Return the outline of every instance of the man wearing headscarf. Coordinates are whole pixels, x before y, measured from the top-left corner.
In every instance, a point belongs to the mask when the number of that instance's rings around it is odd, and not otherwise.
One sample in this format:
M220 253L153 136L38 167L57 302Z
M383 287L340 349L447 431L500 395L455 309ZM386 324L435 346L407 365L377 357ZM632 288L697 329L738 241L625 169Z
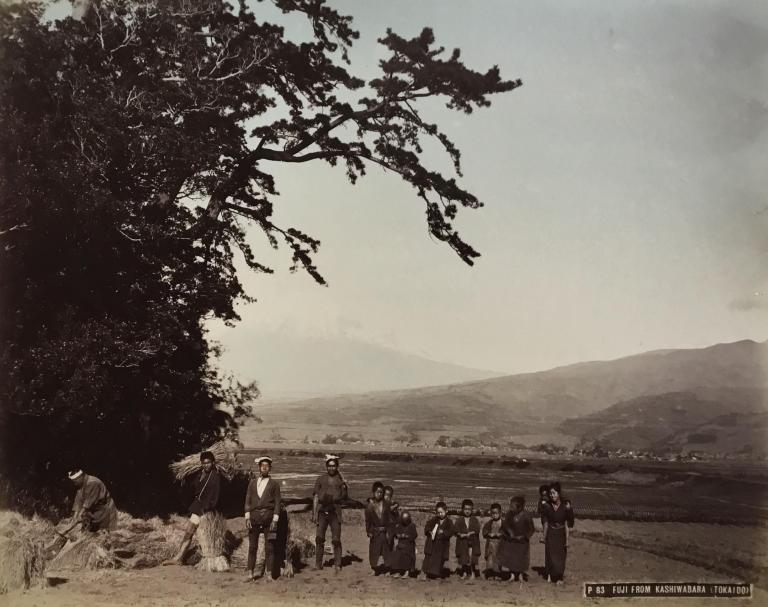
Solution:
M348 498L348 488L339 471L339 457L334 455L325 455L326 474L320 475L316 481L313 492L313 507L312 522L317 524L316 543L316 569L322 569L324 552L325 538L328 527L330 526L334 556L334 569L337 574L340 570L342 549L341 540L341 502Z
M68 473L69 478L77 489L73 504L73 519L82 521L82 530L91 532L114 529L117 525L117 510L114 502L104 483L98 477L85 473L81 468Z
M274 551L274 540L278 522L281 503L281 495L279 483L269 477L273 460L266 455L255 459L259 470L259 476L249 482L246 493L244 511L249 537L248 560L246 582L264 576L264 571L257 574L255 570L259 539L260 534L264 536L265 550L264 570L266 571L266 580L270 581L274 579L273 563Z

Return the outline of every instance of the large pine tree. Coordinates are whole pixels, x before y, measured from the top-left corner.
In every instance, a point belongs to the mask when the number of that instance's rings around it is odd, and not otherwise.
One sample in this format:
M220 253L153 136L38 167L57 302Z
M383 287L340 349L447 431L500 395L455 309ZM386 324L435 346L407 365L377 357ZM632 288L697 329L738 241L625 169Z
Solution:
M482 205L452 177L430 169L422 162L422 141L435 138L444 148L460 177L460 154L451 140L418 109L422 98L443 97L448 107L466 113L489 104L488 95L515 89L521 82L502 80L496 66L482 73L463 66L458 49L446 54L428 28L410 41L390 31L379 41L388 50L379 76L367 83L348 72L347 50L357 37L351 17L339 14L322 0L272 0L283 13L301 13L313 24L313 41L291 41L279 25L262 20L244 5L202 4L192 13L177 4L106 0L95 6L80 2L78 18L49 23L42 21L43 6L27 3L0 6L0 380L2 472L6 501L31 508L43 497L56 501L55 489L67 466L82 465L108 481L120 505L141 511L157 507L157 489L166 485L166 464L174 458L234 429L255 389L222 379L211 363L216 353L206 338L205 320L213 317L236 323L235 301L247 298L233 266L238 254L256 271L272 272L257 261L244 236L248 226L261 228L274 246L287 245L294 265L324 282L311 257L320 243L296 228L276 225L271 218L276 186L270 169L274 164L319 161L343 165L352 183L374 164L409 182L425 205L428 230L470 264L479 254L460 237L453 224L459 209Z

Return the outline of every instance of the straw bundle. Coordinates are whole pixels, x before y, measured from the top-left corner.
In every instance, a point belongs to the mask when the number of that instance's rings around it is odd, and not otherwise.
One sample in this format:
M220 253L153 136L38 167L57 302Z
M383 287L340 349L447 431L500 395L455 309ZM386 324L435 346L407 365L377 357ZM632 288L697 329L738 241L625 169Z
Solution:
M286 510L280 512L280 518L278 522L277 535L275 550L275 557L281 569L281 575L287 577L293 577L295 570L300 569L303 564L315 555L315 543L309 538L314 538L316 530L313 524L309 524L308 516L298 515L289 518Z
M298 568L313 557L314 557L316 550L315 544L307 538L301 537L290 537L286 547L286 556L284 568L282 574L287 577L293 577L294 573L294 569Z
M156 566L174 555L184 536L187 521L181 517L172 517L166 522L157 517L147 520L135 519L124 513L119 513L117 529L84 535L66 545L49 563L49 569L62 572L86 569L120 568L129 569L140 569Z
M225 519L220 513L208 512L203 515L196 534L202 555L200 562L196 566L198 570L213 572L228 571L230 567L226 556L228 531Z
M60 552L51 560L50 567L56 571L77 571L87 569L112 569L120 567L118 558L103 546L104 535L100 534L101 537L93 537L83 536L66 544Z
M238 442L228 439L213 444L206 450L212 452L216 460L216 466L220 473L230 481L242 468L238 463L236 457L237 453L242 447ZM182 482L191 475L198 473L202 470L202 465L200 461L200 453L196 453L188 456L177 462L172 463L169 467L178 482Z
M45 575L45 541L49 539L53 528L51 524L37 517L26 519L14 513L6 512L0 512L0 594L19 589L27 589L33 586L47 586L47 579Z

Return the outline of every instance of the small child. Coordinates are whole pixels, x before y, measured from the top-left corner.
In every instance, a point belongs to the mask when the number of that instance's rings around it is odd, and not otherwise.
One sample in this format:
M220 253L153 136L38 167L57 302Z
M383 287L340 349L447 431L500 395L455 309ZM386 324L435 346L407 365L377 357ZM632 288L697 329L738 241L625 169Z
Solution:
M392 550L394 546L394 528L397 524L399 520L399 504L393 500L394 494L394 488L387 484L384 488L384 501L388 504L390 511L390 528L388 531L388 541L389 549Z
M389 554L387 565L390 571L390 575L398 575L403 578L407 577L415 571L416 559L416 544L417 530L415 524L412 522L410 514L406 511L401 511L398 522L393 526L392 538L397 540L396 546Z
M491 519L485 523L482 532L482 536L486 539L485 552L486 565L485 574L486 579L500 578L501 572L501 568L498 559L498 554L502 533L501 506L497 503L493 503L490 508Z
M369 538L369 561L372 575L380 574L379 565L379 559L383 558L386 563L389 551L388 532L390 525L389 506L384 500L384 484L377 480L372 486L372 499L366 504L365 515L366 532Z
M458 565L457 573L464 579L470 577L479 578L478 564L480 553L480 525L478 519L473 515L474 505L472 500L466 498L462 503L462 514L454 524L456 538L455 552Z
M447 505L441 501L436 504L435 515L428 520L425 527L425 534L426 538L424 550L425 555L423 560L422 569L427 579L433 579L445 577L444 563L450 559L450 539L454 533L453 524L447 516Z
M543 520L544 516L543 511L544 509L549 507L549 488L550 488L548 484L544 484L539 487L539 498L537 506L537 513L541 519L542 525L543 527Z

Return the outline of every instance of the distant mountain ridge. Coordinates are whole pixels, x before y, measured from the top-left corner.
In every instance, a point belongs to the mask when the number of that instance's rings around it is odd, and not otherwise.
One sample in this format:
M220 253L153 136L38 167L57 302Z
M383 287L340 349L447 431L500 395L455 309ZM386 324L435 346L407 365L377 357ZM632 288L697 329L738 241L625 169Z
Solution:
M328 429L328 424L344 425L363 437L377 429L377 436L408 434L432 445L440 434L464 437L491 435L502 444L516 442L524 435L536 441L562 440L564 444L588 446L598 443L615 448L646 450L762 450L759 442L768 422L768 344L748 340L697 349L652 351L611 361L585 362L543 371L433 387L320 397L276 404L264 403L259 407L266 419L287 429L297 422L310 429L303 431L309 436L312 427Z
M265 399L292 399L380 390L408 389L425 386L476 380L499 376L498 372L473 368L434 360L341 334L306 336L287 330L272 330L246 331L228 335L226 349L220 361L221 367L245 380L257 380Z
M614 360L579 363L540 372L506 376L457 384L384 392L372 392L315 398L287 404L287 408L297 414L301 411L310 416L329 410L370 421L382 418L406 420L439 421L443 423L463 423L470 415L491 421L556 421L596 413L615 404L644 396L687 391L695 394L702 391L728 388L767 389L768 344L747 340L700 349L664 350L640 354Z

